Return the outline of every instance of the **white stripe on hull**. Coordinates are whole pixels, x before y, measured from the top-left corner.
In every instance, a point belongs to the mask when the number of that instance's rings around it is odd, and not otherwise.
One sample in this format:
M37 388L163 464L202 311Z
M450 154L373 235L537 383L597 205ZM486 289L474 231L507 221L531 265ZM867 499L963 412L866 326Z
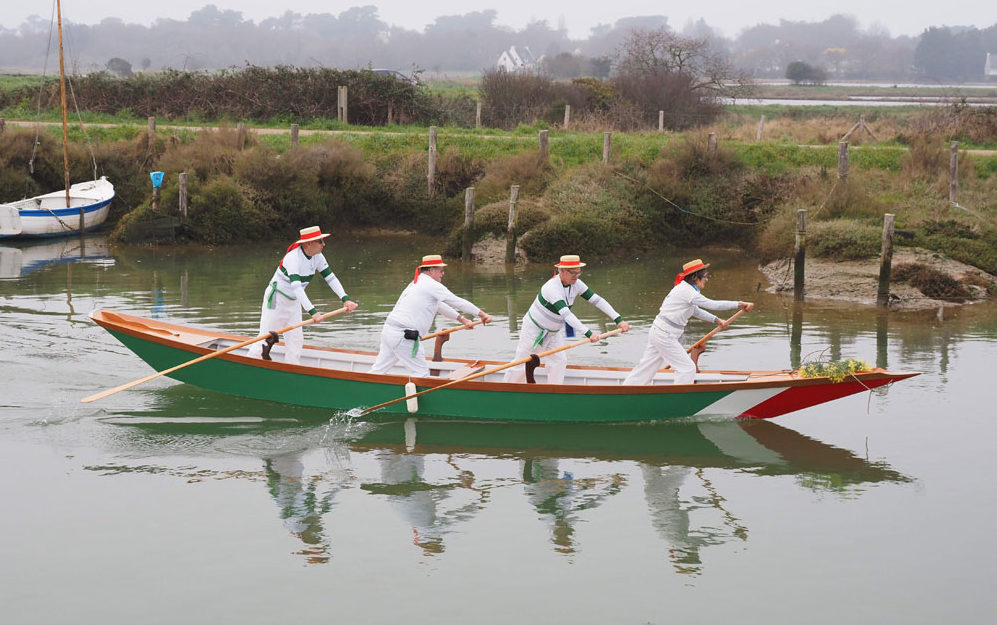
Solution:
M764 388L758 389L737 390L697 412L695 416L720 415L740 415L749 409L785 390L785 388Z

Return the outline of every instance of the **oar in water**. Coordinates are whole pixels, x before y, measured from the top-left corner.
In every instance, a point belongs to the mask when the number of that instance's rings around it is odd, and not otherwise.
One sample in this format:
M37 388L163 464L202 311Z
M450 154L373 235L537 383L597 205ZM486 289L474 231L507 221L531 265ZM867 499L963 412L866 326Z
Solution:
M83 398L81 403L89 403L131 388L161 376L166 375L178 370L221 355L252 344L269 337L272 333L266 333L220 350L199 357L181 364L145 377L93 395ZM311 318L299 323L277 330L278 335L286 332L316 322ZM321 315L318 321L346 312L348 308L344 307Z
M690 353L695 349L703 345L712 337L722 329L719 325L691 346L685 352ZM725 321L728 325L746 311L742 308L740 309ZM658 371L664 371L670 369L671 365L668 365Z
M423 341L440 336L449 334L460 330L471 329L467 326L463 325L459 325L450 328L441 330L427 335L420 338ZM483 323L482 318L472 322L470 327L474 327Z
M534 356L541 358L582 345L595 342L587 338L566 345L500 365L441 385L373 406L362 411L359 416L365 415L385 407L445 388L481 377L519 365L529 362ZM623 329L617 329L597 336L595 340L601 340L620 333Z

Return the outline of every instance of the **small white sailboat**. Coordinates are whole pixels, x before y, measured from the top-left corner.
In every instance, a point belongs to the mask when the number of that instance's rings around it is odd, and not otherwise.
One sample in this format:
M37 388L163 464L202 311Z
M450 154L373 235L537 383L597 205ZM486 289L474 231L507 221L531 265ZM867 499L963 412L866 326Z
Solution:
M56 1L59 50L60 85L64 155L65 191L59 191L0 205L0 239L8 238L44 237L73 235L98 228L107 218L110 203L114 196L114 186L104 177L87 182L71 185L69 171L67 109L61 14L61 2Z

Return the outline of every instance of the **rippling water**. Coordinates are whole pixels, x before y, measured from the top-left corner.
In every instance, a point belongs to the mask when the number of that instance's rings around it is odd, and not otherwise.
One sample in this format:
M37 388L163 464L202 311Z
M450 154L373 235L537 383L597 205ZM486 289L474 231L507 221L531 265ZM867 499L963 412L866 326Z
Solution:
M762 423L704 419L616 426L446 423L421 420L362 422L340 414L221 396L162 378L85 406L79 398L150 373L145 365L86 317L96 307L255 335L261 293L282 245L217 250L111 249L97 236L75 251L57 243L0 246L3 347L0 354L0 597L5 623L535 622L612 623L721 622L976 622L997 607L989 591L994 518L991 393L997 313L994 303L922 313L878 314L876 309L808 301L803 307L755 289L765 280L751 262L731 253L702 252L588 267L583 278L639 328L602 346L572 350L573 362L628 365L639 357L652 316L684 256L708 255L715 269L707 296L756 300L759 308L713 340L703 362L709 367L781 369L823 354L924 372L885 391L859 395ZM309 342L374 349L380 325L421 254L437 251L424 239L334 241L325 254L362 310L305 332ZM447 268L447 284L497 317L493 325L453 336L449 355L511 358L518 319L551 269L538 265L515 271L456 263ZM326 311L336 304L320 283L308 292ZM585 322L603 323L594 307L576 306Z

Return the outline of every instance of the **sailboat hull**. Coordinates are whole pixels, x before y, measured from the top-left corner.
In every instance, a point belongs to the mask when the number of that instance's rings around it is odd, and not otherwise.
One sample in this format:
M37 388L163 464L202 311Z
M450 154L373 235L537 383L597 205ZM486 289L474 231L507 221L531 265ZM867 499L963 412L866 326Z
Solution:
M79 219L81 208L84 214L84 232L98 229L107 218L110 204L115 194L113 185L104 177L96 180L74 184L70 188L70 206L66 208L66 194L63 190L10 203L0 205L0 238L22 238L63 236L79 234Z

